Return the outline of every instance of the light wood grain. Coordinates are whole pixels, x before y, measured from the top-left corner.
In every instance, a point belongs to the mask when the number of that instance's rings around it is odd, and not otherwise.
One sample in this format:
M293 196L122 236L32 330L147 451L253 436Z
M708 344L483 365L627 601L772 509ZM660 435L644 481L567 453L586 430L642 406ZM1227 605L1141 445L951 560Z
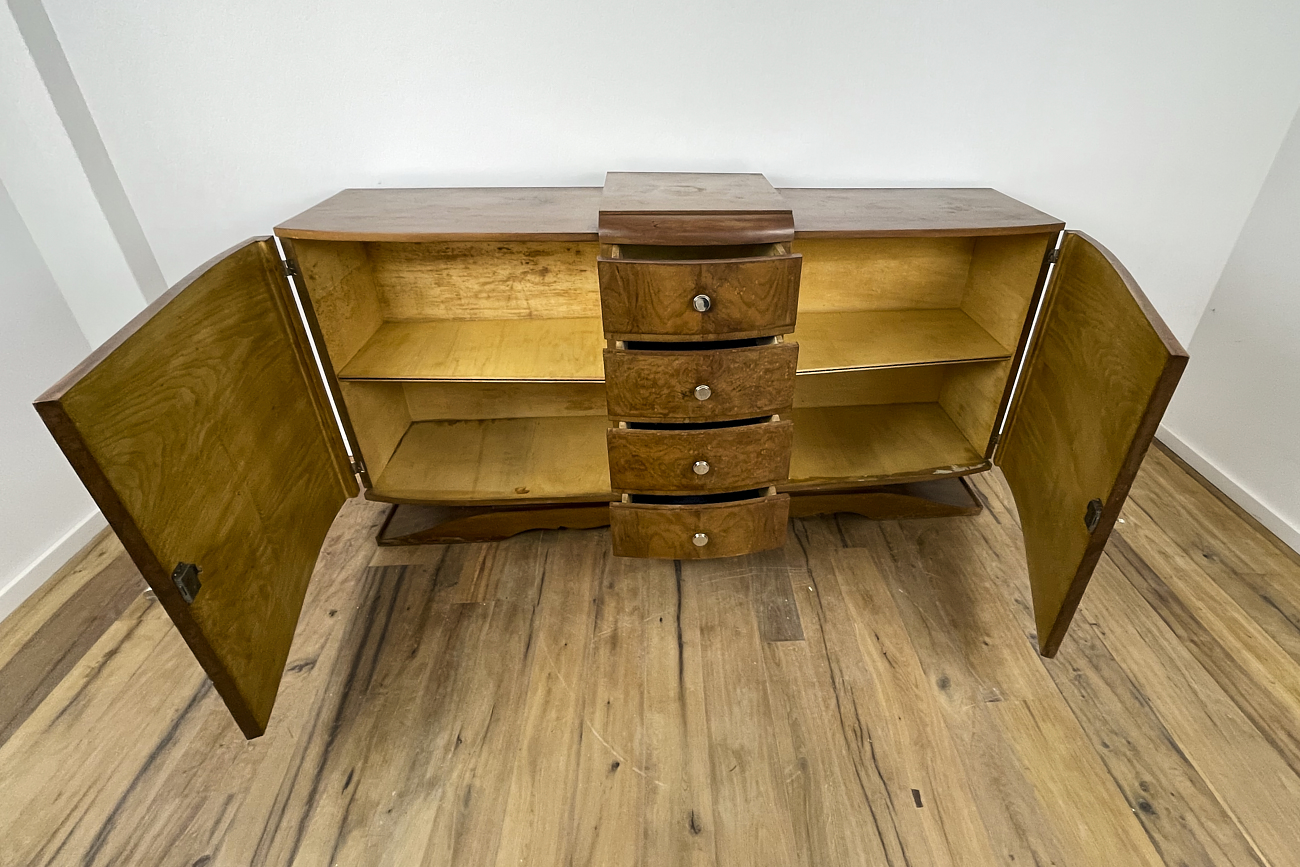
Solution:
M509 503L528 501L588 501L612 498L605 440L606 420L598 416L417 422L410 426L383 472L366 495L380 501L457 505Z
M341 379L439 380L444 381L506 382L551 381L599 382L603 377L601 354L604 345L599 318L574 318L570 319L499 319L452 321L385 322L339 373Z
M903 403L918 403L937 402L945 379L952 367L945 365L920 365L900 368L881 368L833 372L821 374L796 374L794 401L795 408Z
M42 627L49 605L25 606L0 625L0 648L56 640L82 654L0 748L0 836L4 861L24 865L201 864L210 867L293 864L479 865L522 856L537 867L582 863L585 853L605 864L776 865L947 863L1056 864L1062 867L1153 863L1202 867L1297 867L1293 828L1300 826L1300 778L1239 703L1287 681L1297 666L1287 653L1237 668L1235 691L1204 665L1199 635L1236 619L1233 607L1276 634L1253 583L1266 576L1280 611L1299 605L1300 569L1247 523L1153 450L1138 477L1125 517L1126 552L1116 561L1107 553L1056 659L1038 657L1027 567L1010 492L996 472L973 477L987 510L965 519L873 523L850 515L792 520L786 548L735 560L682 562L600 558L607 532L534 533L497 543L375 549L373 539L388 507L351 500L332 529L308 592L275 714L265 737L245 744L158 604L139 596L90 648ZM1224 589L1214 610L1189 604L1212 587ZM1153 573L1168 591L1140 593ZM1275 729L1289 720L1278 715L1256 718ZM1218 644L1228 657L1244 644Z
M596 262L599 246L594 243L571 243L548 241L525 242L481 241L365 244L385 320L465 319L521 319L598 317L600 313Z
M697 505L653 505L619 502L611 504L610 533L612 552L619 557L640 557L684 560L723 558L779 547L784 543L789 504L789 495L778 494L738 502ZM695 534L705 534L706 544L697 546L694 541Z
M301 273L301 285L306 291L305 303L323 341L323 353L336 371L345 367L383 322L382 304L365 246L355 242L290 241L285 245L286 254L296 262Z
M203 266L155 302L37 402L39 412L248 737L261 735L270 715L306 588L323 539L341 504L357 490L272 241L256 238ZM202 588L192 605L185 602L170 576L179 562L199 565Z
M793 411L794 437L789 482L779 486L781 490L806 490L830 485L881 484L893 481L915 480L917 476L938 478L983 470L989 466L981 451L974 449L937 402L797 409Z
M974 240L967 237L937 238L922 237L855 240L796 240L790 250L803 256L799 314L869 310L952 309L960 306L970 268Z
M1058 232L1040 234L979 237L975 240L966 287L962 297L961 308L1001 345L1015 348L1028 325L1028 320L1044 256L1048 250L1055 248Z
M436 420L537 417L578 415L606 415L606 396L603 382L408 382L401 385L408 410L413 420ZM353 387L363 387L358 383L353 383Z
M371 484L380 477L412 422L402 384L394 382L344 382L339 383L342 397L348 409L352 423L354 444L365 467Z
M1050 656L1059 645L1126 496L1128 489L1187 361L1187 355L1152 308L1131 276L1107 250L1081 234L1067 232L1056 269L997 456L1016 498L1023 526L1042 651ZM1095 498L1104 504L1094 530L1084 522L1089 502Z
M793 338L800 346L799 371L808 373L964 361L1009 358L1012 350L999 343L965 313L956 309L869 311L801 314Z
M954 365L947 367L938 400L940 405L976 451L990 455L992 450L991 438L995 431L1002 398L1014 367L1011 360L997 362Z

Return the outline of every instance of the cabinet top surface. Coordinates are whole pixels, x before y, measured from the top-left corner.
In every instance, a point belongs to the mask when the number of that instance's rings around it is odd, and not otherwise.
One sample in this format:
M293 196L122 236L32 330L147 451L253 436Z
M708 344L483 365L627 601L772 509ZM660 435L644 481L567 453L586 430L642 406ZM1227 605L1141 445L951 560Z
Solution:
M276 235L292 239L372 241L495 240L597 241L599 213L608 203L609 191L600 187L497 187L471 188L347 189L277 226ZM1062 221L989 188L788 188L775 191L786 208L794 212L795 238L848 238L1018 234L1061 230ZM731 175L735 178L764 178L760 175Z
M687 173L609 172L606 177L600 209L604 213L679 214L720 212L733 213L790 213L790 206L762 175L757 173Z

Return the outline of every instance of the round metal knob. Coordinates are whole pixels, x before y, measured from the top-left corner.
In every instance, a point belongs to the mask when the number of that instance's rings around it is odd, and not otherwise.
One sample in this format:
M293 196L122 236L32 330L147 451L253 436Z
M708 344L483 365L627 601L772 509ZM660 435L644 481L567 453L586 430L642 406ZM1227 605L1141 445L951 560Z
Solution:
M709 539L706 533L699 532L694 534L692 538L693 544L698 547L702 547L708 544Z
M692 305L695 310L699 312L707 312L711 307L711 300L708 295L698 294L692 300Z
M698 460L693 463L692 468L694 473L701 476L707 474L710 470L710 464L704 460Z
M701 401L708 400L711 396L712 392L710 387L707 385L700 385L694 388L694 395L696 399Z

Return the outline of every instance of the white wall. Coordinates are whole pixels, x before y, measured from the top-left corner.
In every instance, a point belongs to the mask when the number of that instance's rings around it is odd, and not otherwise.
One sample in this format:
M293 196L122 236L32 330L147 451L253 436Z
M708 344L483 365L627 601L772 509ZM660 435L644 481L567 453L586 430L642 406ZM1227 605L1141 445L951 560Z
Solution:
M5 188L0 185L0 274L4 311L0 319L0 443L4 444L4 496L0 498L0 536L0 620L106 524L30 404L32 400L91 351Z
M1300 118L1297 114L1190 344L1190 363L1165 419L1164 440L1295 549L1300 551Z
M4 617L106 524L31 406L31 401L140 310L146 301L130 262L154 262L150 249L121 228L130 207L124 193L112 199L113 166L83 156L93 150L97 134L83 103L81 121L77 121L78 90L40 6L28 0L14 0L0 9L0 311L0 443L3 447L0 478L5 495L0 501L0 618ZM149 288L162 289L162 276L154 261L157 276ZM123 239L135 245L130 256L124 251Z
M1300 3L1290 0L1103 0L1086 4L1021 0L882 2L609 2L605 0L560 0L551 3L238 0L217 3L47 1L50 17L166 277L172 282L215 253L346 186L600 183L608 169L757 170L779 185L972 185L997 187L1092 233L1126 262L1180 338L1189 339L1300 99Z

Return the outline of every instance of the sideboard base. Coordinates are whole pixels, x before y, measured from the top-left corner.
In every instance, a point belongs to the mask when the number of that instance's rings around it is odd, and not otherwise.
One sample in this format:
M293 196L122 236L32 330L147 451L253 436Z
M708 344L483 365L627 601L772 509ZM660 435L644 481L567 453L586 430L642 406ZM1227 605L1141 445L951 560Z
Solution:
M400 504L393 507L376 537L379 546L391 546L496 541L535 529L588 529L609 525L609 505L608 501L520 506L449 506ZM791 493L790 517L801 517L846 512L877 520L892 520L970 516L979 514L983 507L964 477L839 491Z

